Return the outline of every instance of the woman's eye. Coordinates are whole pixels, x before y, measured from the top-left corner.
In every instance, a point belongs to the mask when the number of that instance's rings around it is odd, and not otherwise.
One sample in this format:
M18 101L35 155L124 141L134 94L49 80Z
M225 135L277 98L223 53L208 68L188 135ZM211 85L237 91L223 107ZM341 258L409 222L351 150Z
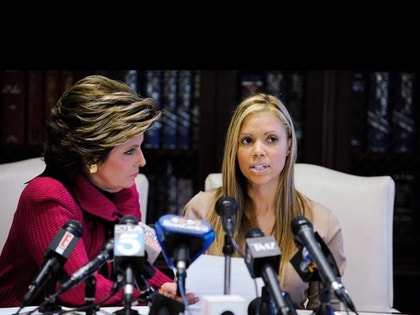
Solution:
M132 155L134 153L134 149L131 149L127 151L124 153L127 155Z
M244 138L241 140L241 144L247 144L252 143L252 139L248 137Z
M270 138L269 136L268 141L273 143L278 141L278 138L273 136L271 137Z

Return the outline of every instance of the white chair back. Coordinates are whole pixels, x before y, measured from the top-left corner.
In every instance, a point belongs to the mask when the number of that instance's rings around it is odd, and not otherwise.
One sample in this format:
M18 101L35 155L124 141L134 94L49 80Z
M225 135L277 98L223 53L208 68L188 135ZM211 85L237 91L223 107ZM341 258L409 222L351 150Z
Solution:
M31 158L24 160L13 162L0 164L0 198L1 202L0 207L1 212L0 229L0 249L2 249L8 235L13 218L21 193L25 187L25 183L42 172L45 167L44 161L40 158Z
M0 251L2 249L7 237L19 199L20 195L24 188L27 181L40 174L45 169L45 162L39 157L13 162L0 164L0 218ZM139 201L141 205L142 217L142 222L146 224L147 212L147 207L149 184L147 177L144 174L140 173L135 180L140 196Z
M344 248L347 259L347 266L342 281L359 312L389 312L394 311L393 306L393 220L395 189L395 181L389 176L355 176L313 164L297 163L295 167L295 176L296 186L299 190L310 198L318 201L332 210L337 216L342 226L344 241ZM205 181L205 190L220 186L222 182L221 173L214 173L208 175Z
M141 222L145 223L146 225L147 215L148 197L149 187L149 183L148 179L145 174L141 173L139 173L135 180L136 185L139 192L139 199L142 217L141 215Z

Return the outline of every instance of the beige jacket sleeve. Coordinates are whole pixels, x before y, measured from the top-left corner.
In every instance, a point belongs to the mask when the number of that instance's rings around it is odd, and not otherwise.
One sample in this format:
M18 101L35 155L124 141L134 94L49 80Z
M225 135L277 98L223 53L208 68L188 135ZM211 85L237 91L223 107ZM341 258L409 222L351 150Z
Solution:
M314 230L319 234L331 252L335 260L341 276L343 275L346 265L346 258L344 252L343 236L340 224L334 213L322 205L314 201L309 200L314 212L312 223ZM289 261L286 267L285 274L285 279L283 283L281 283L281 288L289 294L295 306L299 308L316 309L319 305L319 291L318 282L307 283L302 280ZM337 297L333 294L331 294L331 306L336 310L341 310L341 304Z
M210 205L215 194L215 189L213 190L205 191L201 191L191 198L189 202L185 206L183 210L183 216L196 218L205 219L207 214L210 210Z

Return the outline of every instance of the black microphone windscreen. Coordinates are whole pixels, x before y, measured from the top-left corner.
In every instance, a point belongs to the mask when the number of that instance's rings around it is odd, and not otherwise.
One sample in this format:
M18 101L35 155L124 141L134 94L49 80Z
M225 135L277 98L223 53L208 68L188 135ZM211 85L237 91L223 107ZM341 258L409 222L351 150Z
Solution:
M302 216L298 216L294 218L293 219L291 223L291 228L294 235L296 235L299 231L301 228L301 226L305 226L310 229L313 229L313 225L312 224L306 217Z
M227 217L231 217L235 215L237 211L237 203L235 199L231 197L227 196L223 196L217 200L215 208L216 208L216 212L218 215Z
M249 315L258 315L256 314L264 315L260 313L261 297L258 297L254 299L248 304L247 313Z
M119 222L119 224L133 224L135 225L139 223L138 219L135 216L131 215L127 215L123 217L122 217Z
M264 234L260 228L252 228L250 229L246 232L246 236L244 237L248 238L263 237L264 237Z
M223 228L229 237L233 237L235 226L235 221L234 219L238 208L236 200L234 198L227 196L223 196L218 199L215 206L216 212L222 219Z

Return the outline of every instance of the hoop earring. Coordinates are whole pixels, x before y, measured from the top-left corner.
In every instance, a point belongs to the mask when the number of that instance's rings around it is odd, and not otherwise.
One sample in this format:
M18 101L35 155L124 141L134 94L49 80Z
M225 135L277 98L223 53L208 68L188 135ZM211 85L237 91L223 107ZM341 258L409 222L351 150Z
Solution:
M97 164L91 164L89 167L89 171L91 174L95 174L96 173L98 169Z

